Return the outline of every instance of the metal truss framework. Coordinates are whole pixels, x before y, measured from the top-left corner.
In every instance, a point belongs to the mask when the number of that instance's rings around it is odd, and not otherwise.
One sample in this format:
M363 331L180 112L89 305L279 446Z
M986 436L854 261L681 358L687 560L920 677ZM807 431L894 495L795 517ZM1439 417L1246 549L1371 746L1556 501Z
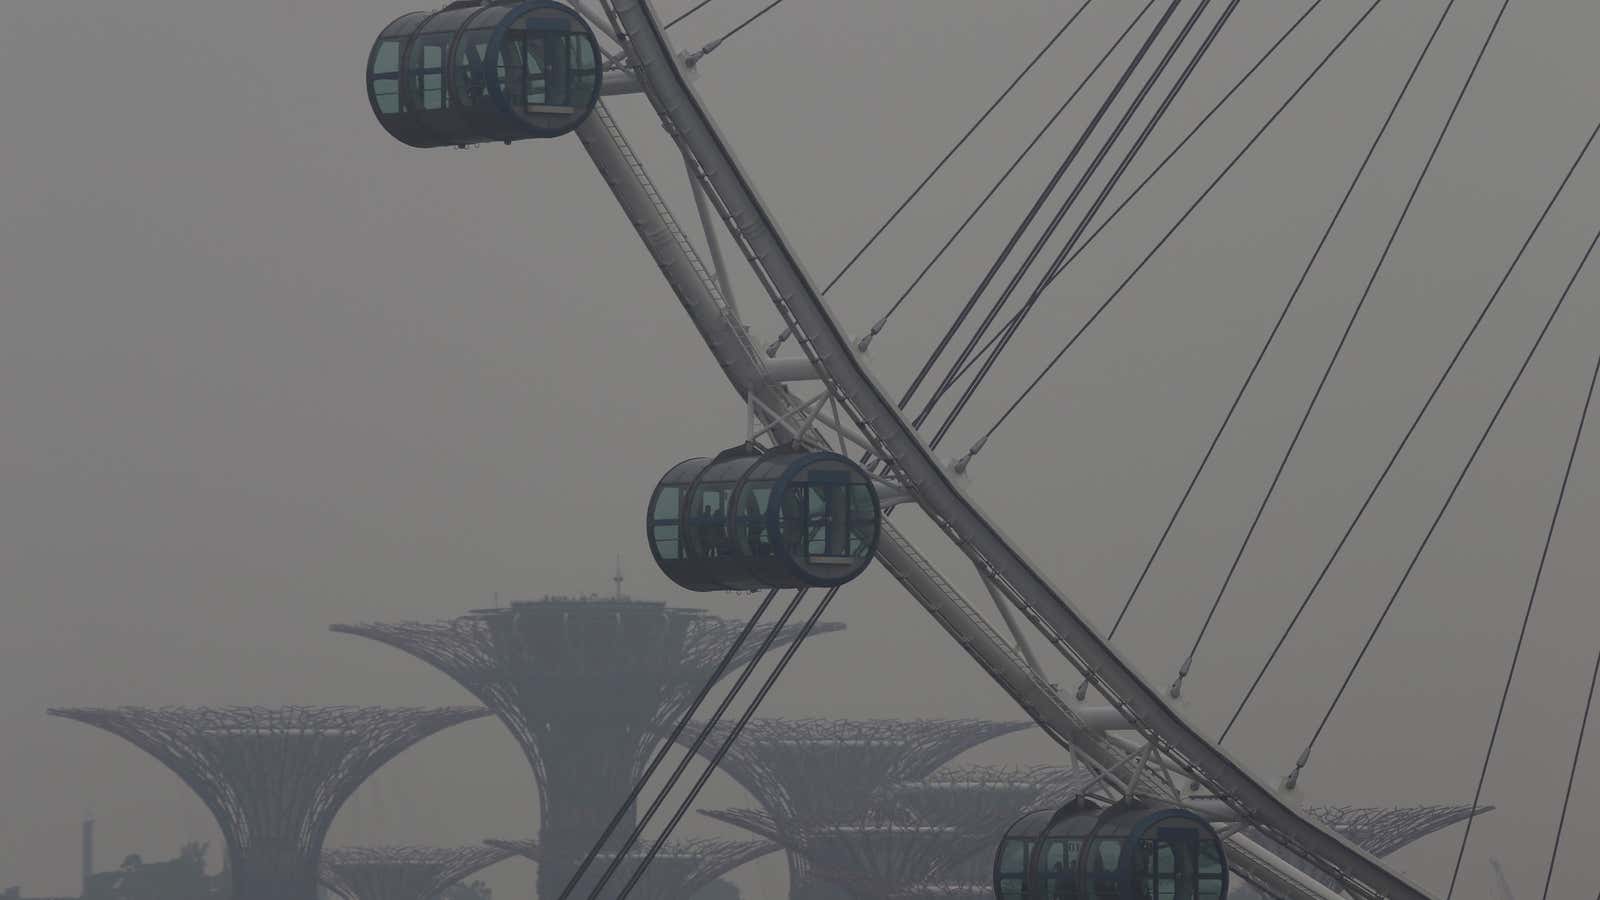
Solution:
M489 715L489 711L478 707L414 708L293 706L277 708L253 707L70 708L49 710L49 714L89 724L123 738L162 762L190 787L211 810L225 839L236 900L316 900L323 841L340 807L374 771L420 740L452 725Z
M789 860L792 898L810 898L837 894L818 883L812 859L819 856L792 836L813 823L878 824L892 804L892 787L925 778L959 754L989 740L1027 728L1031 723L972 720L893 720L759 719L751 721L721 763L721 768L758 800L771 827L748 829L783 845ZM701 751L720 744L729 727L719 726Z
M630 600L581 600L554 598L487 610L444 622L336 625L333 631L366 637L403 650L449 675L496 713L517 740L533 770L541 798L540 844L547 863L539 867L538 882L541 895L555 896L625 797L663 732L678 719L745 625L696 610ZM735 661L735 667L748 660L771 626L758 626ZM775 644L793 640L799 626L781 631ZM619 841L632 826L631 812L615 836ZM817 632L841 631L842 624L821 623Z
M965 465L941 462L862 362L691 84L692 59L675 53L649 0L601 0L642 91L682 151L699 204L714 208L804 353L804 359L764 361L755 353L730 297L724 299L603 103L577 134L730 381L764 421L791 414L798 404L783 382L802 369L831 393L841 437L854 437L889 468L904 491L973 563L996 600L1013 608L1110 703L1111 728L1132 730L1149 749L1135 765L1154 769L1154 777L1118 771L1140 747L1106 734L1089 711L1073 705L1031 665L1021 632L1014 629L1019 646L1011 647L902 535L886 526L878 554L885 567L1046 732L1102 773L1115 788L1137 783L1156 802L1182 802L1177 783L1192 783L1219 818L1245 820L1307 858L1355 897L1424 900L1427 893L1305 814L1297 797L1259 780L1165 700L1003 533L966 492L959 479ZM1307 900L1334 896L1287 861L1241 832L1228 837L1230 866L1286 895ZM805 427L792 438L814 439Z
M1342 805L1309 807L1307 813L1335 832L1377 858L1384 858L1414 842L1474 816L1493 811L1494 806L1479 806L1475 813L1469 805L1427 805L1408 807L1355 807ZM1256 838L1302 868L1308 875L1331 887L1337 886L1307 861L1258 832ZM1241 900L1265 895L1240 889L1237 894Z
M401 846L350 847L326 850L322 855L321 878L323 884L346 900L437 900L447 888L475 873L515 854L512 850L479 844L452 848Z
M685 900L739 867L778 850L778 844L766 839L741 841L709 839L696 839L670 843L655 857L645 875L630 896L646 900ZM516 854L543 864L543 852L538 842L530 840L489 840L487 844L511 854ZM641 858L643 854L630 854Z
M895 805L923 824L961 827L974 835L975 847L964 857L951 859L926 883L913 886L917 891L974 891L986 895L991 894L993 852L1005 830L1026 811L1063 805L1075 791L1088 791L1094 786L1095 774L1087 768L1045 766L1026 768L983 766L964 766L946 768L927 779L894 786L890 791Z
M1482 815L1493 810L1494 806L1481 806L1474 811L1470 805L1426 805L1409 807L1369 807L1329 806L1311 807L1308 811L1326 825L1377 857L1383 858L1420 839L1477 815Z
M965 767L946 771L923 782L894 785L877 794L873 802L846 818L778 820L768 811L728 810L707 813L712 817L782 843L789 852L804 859L811 880L792 889L794 898L873 898L925 896L982 896L991 894L989 871L994 847L1006 827L1027 809L1064 802L1067 793L1085 786L1094 778L1087 770L1046 767L1028 769Z

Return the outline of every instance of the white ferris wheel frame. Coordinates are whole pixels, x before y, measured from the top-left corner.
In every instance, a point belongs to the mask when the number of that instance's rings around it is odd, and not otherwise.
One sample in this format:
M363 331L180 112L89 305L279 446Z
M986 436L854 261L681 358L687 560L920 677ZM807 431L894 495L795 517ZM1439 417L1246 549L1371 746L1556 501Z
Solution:
M632 68L628 85L608 86L607 93L644 92L683 155L713 265L707 268L602 101L576 133L728 379L750 406L751 430L827 446L826 428L840 446L854 445L887 464L882 492L893 502L914 502L972 560L1016 642L1007 642L912 543L885 519L877 559L1044 731L1121 793L1187 806L1225 824L1230 866L1252 881L1295 900L1330 900L1341 897L1238 829L1256 828L1337 879L1349 895L1374 900L1431 900L1424 890L1305 814L1292 789L1256 777L1170 705L1009 540L960 485L965 465L940 461L874 378L829 310L691 84L699 56L674 52L649 0L599 0L601 11L574 0L579 11L624 51L612 64ZM803 358L764 359L739 317L716 234L720 217L804 352ZM1015 614L1025 618L1111 705L1077 703L1043 676ZM801 399L787 385L820 380L823 393Z

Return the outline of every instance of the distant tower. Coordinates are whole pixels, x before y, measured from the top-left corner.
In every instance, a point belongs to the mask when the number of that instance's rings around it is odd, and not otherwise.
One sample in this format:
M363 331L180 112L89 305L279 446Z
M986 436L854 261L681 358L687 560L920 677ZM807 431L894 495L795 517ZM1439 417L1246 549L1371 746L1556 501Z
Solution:
M520 744L535 776L541 799L539 896L554 898L625 798L661 736L676 721L744 627L742 623L658 603L547 598L434 623L336 625L333 631L363 636L399 648L447 673L494 711ZM735 665L745 662L771 629L764 625L754 631ZM773 643L787 643L800 633L791 625ZM839 631L843 625L823 623L817 632ZM620 829L614 840L619 843L628 831Z
M465 707L430 709L358 707L308 707L143 708L53 709L49 713L99 727L135 744L174 771L211 810L224 836L235 900L316 900L318 869L325 834L342 804L372 772L421 739L447 727L489 714L486 709Z
M630 896L630 900L690 900L722 877L747 863L776 851L779 845L767 840L737 841L697 839L668 844L655 858ZM543 864L541 851L537 842L529 840L510 841L492 840L486 843ZM632 864L621 867L608 888L610 893L618 893L633 870ZM553 899L558 893L539 896ZM612 856L599 858L601 862L608 862ZM643 852L629 854L642 859ZM580 898L587 894L574 892Z
M623 589L623 583L624 581L621 556L619 554L616 558L615 571L612 579L615 585L613 600L620 602L626 599Z
M514 851L484 845L452 848L435 848L404 846L355 847L329 849L324 852L321 863L322 883L344 900L437 900L446 889L479 871L512 856Z
M991 739L1031 727L1031 723L970 720L802 720L760 719L750 722L721 764L723 770L749 791L765 809L762 813L719 813L713 815L783 844L790 864L791 900L830 900L851 895L821 875L814 860L851 849L843 829L859 826L870 830L854 836L875 841L887 832L871 831L881 825L905 824L903 816L884 818L890 788L924 778L961 753ZM797 833L823 828L834 828L827 840L808 845L793 838ZM882 846L899 839L892 837L877 842ZM729 730L721 725L719 738Z

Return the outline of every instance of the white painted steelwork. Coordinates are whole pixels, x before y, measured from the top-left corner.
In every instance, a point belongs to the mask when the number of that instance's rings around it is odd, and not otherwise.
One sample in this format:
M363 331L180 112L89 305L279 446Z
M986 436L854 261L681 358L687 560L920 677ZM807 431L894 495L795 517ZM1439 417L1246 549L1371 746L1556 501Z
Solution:
M1426 900L1426 894L1376 860L1300 814L1291 802L1257 780L1164 701L995 527L932 454L857 357L696 96L646 1L616 0L609 5L641 83L688 159L690 172L713 202L808 357L860 434L880 457L890 461L906 491L974 562L980 573L1110 700L1121 722L1133 724L1159 753L1156 770L1177 769L1210 791L1239 816L1323 867L1357 897ZM770 376L744 330L717 297L717 289L607 113L601 110L578 133L734 386L769 411L792 410L797 399ZM1127 756L1127 745L1102 731L1118 721L1097 710L1094 728L972 608L904 537L886 523L879 554L886 567L1051 736L1103 770ZM1230 837L1230 862L1252 879L1295 898L1327 898L1331 893L1270 852L1237 834ZM1144 778L1146 793L1182 802L1176 789L1163 777Z

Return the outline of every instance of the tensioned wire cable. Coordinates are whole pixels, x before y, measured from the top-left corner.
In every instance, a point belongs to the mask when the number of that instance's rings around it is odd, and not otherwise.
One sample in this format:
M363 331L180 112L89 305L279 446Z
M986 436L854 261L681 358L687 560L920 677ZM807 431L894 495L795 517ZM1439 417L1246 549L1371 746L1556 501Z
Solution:
M1400 441L1319 573L1313 584L1255 677L1222 733L1224 739L1284 645L1355 529L1385 481L1451 373L1497 300L1537 234L1600 133L1600 125L1596 125L1522 244L1488 300L1474 321Z
M1044 368L1034 380L974 446L981 446L1021 404L1098 318L1118 297L1244 158L1365 23L1385 0L1374 0L1363 13L1344 33L1336 43L1223 168L1129 273ZM973 363L969 362L957 375L964 376Z
M906 301L969 226L1087 86L1107 61L1155 4L1156 0L1148 0L1119 35L1034 135L1024 148L901 293L887 311L875 324L863 340L868 340L882 331L888 320ZM900 400L898 406L904 409L922 379L927 375L924 371ZM774 344L768 348L769 355L777 350Z
M727 711L762 659L770 649L807 593L805 588L796 592L756 651L747 662L735 681L671 774L645 813L639 816L634 828L627 837L588 896L594 900L615 872L688 766L695 753L709 736L711 730ZM604 835L594 846L582 867L570 879L557 900L566 900L572 893L604 843ZM640 777L635 784L635 795L641 790L645 779ZM672 745L668 743L663 745L664 750Z
M1531 348L1459 473L1438 513L1431 523L1420 544L1336 692L1333 699L1296 763L1288 783L1293 785L1359 668L1444 516L1515 390L1582 272L1600 241L1600 230L1597 230L1587 249Z
M1053 283L1068 266L1084 253L1093 242L1164 169L1167 165L1232 98L1322 4L1323 0L1314 0L1311 4L1246 72L1188 132L1117 205L1071 253L1068 257L1050 270L1041 284L1046 288ZM987 353L999 339L1002 332L995 332L978 351L977 356ZM973 363L969 360L958 373L958 378L965 375ZM1019 320L1014 314L1006 323L1008 327Z
M1199 481L1281 329L1283 324L1296 302L1309 275L1383 140L1433 43L1431 36L1418 57L1363 158L1292 291L1280 311L1239 389L1235 394L1198 465L1154 545L1108 633L1108 640L1114 638ZM1180 671L1180 679L1190 665L1187 658Z
M936 399L949 389L953 373L967 359L1004 307L1043 249L1137 111L1209 3L1203 0L1186 22L1180 34L1168 47L1153 73L1148 76L1068 195L1028 252L954 361L934 393ZM1164 13L1099 109L991 266L947 334L952 337L976 303L988 289L1079 154L1115 102L1128 81L1136 72L1180 3L1174 2ZM920 427L931 414L935 400L930 400L913 419L913 426ZM941 339L924 368L931 366L949 342Z
M1241 543L1184 660L1175 676L1170 692L1174 695L1181 693L1182 685L1189 673L1196 655L1234 578L1246 550L1272 497L1325 386L1340 357L1351 330L1372 288L1411 205L1408 201L1367 286L1353 310L1345 331L1330 360L1284 455ZM1368 151L1301 273L1285 307L1285 313L1298 297L1327 244L1342 215L1401 106L1454 6L1455 0L1449 0L1397 96ZM1427 173L1427 168L1432 162L1431 155L1413 190L1412 199ZM1439 138L1440 143L1449 127L1448 118ZM1257 357L1256 366L1268 350L1264 345L1261 357ZM1466 81L1469 85L1472 77L1470 73ZM1463 96L1467 85L1463 84ZM1275 324L1273 334L1278 332ZM1251 377L1256 373L1252 367Z
M724 675L780 591L772 589L767 594L701 687L668 736L662 743L645 770L636 780L627 797L619 807L599 837L593 844L560 896L565 899L587 871L602 848L631 809L647 783L671 750L713 687Z
M1249 526L1229 567L1215 599L1171 688L1173 694L1181 692L1182 682L1236 573L1304 431L1348 343L1349 338L1391 253L1401 231L1473 82L1484 55L1498 28L1509 0L1505 0L1451 106L1450 110L1416 179L1346 324ZM1454 7L1456 0L1448 0L1430 36L1424 52L1432 45Z
M746 709L725 738L667 824L616 899L625 900L641 879L652 861L663 848L677 826L687 813L710 778L718 769L723 759L741 734L840 590L838 586L829 589L803 625L795 640L788 646ZM589 900L595 900L599 887Z
M1594 395L1596 381L1600 379L1600 356L1597 356L1595 366L1578 420L1562 480L1545 538L1511 659L1472 801L1469 809L1477 810L1521 654L1564 501ZM1474 816L1470 815L1459 846L1446 899L1452 898L1471 833Z
M1597 656L1574 751L1557 830L1553 845L1545 883L1540 900L1548 900L1550 886L1563 832L1578 765L1581 758L1582 748L1597 683L1600 682L1600 656Z
M972 398L1019 329L1023 321L1042 296L1049 275L1075 247L1177 97L1238 7L1240 0L1232 0L1216 20L1198 48L1114 170L1102 186L1098 195L1053 259L1010 323L1002 327L999 340L987 356L978 372L969 383L930 442L930 446L938 446ZM1147 83L1146 90L1155 84L1193 26L1206 10L1203 3ZM1048 241L1065 215L1071 202L1070 198L1039 240L1039 250ZM1085 183L1120 134L1120 126L1084 177ZM1031 256L1007 290L1007 297L1032 262ZM1134 103L1135 108L1145 99L1142 91ZM1134 115L1131 108L1125 120Z
M1018 86L1082 15L1094 0L1085 0L1078 8L1021 70L998 96L857 250L820 291L824 297L845 276L938 174L951 159ZM772 356L788 339L793 333L786 327L766 351Z
M1155 24L1135 55L1053 174L1001 251L933 350L906 393L907 398L915 392L978 303L1047 201L1114 103L1183 0L1172 0L1159 21ZM998 310L992 310L978 330L985 330ZM926 417L925 413L912 421L918 427ZM963 355L971 351L970 342Z

